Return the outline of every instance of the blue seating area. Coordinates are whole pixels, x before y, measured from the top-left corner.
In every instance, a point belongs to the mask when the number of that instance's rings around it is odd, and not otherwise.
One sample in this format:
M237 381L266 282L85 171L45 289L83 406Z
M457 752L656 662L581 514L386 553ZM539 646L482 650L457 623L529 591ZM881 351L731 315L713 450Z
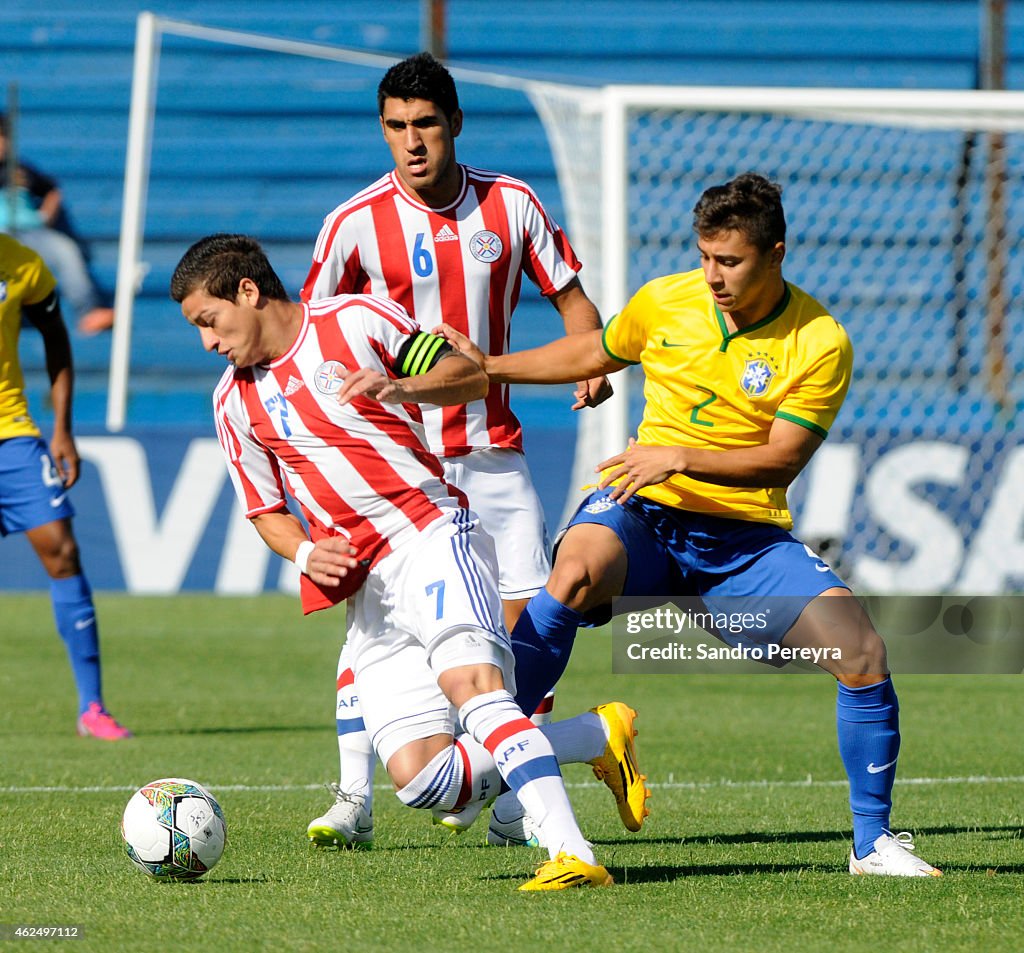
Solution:
M143 257L149 267L137 305L129 422L206 425L209 389L221 371L220 361L202 353L165 291L172 268L189 242L211 231L244 231L262 238L288 287L298 290L324 213L390 168L374 115L377 70L166 37L163 47ZM732 4L643 0L557 4L524 0L505 10L471 0L448 0L449 57L457 64L577 83L661 83L969 88L975 84L978 0L840 0L827 4L805 0L746 0ZM19 87L22 156L60 179L74 221L91 246L96 272L109 289L114 283L136 14L155 5L135 0L111 0L100 11L69 0L52 0L46 5L9 0L0 11L0 42L6 77ZM322 43L345 44L404 55L419 48L420 0L354 0L338 6L303 0L257 4L244 9L230 0L157 4L159 16ZM458 148L461 160L507 172L529 181L558 220L565 219L546 136L527 97L516 92L460 83L468 120ZM77 421L85 428L102 425L110 338L74 335L79 374ZM524 294L513 341L517 347L539 343L555 333L558 317L534 294ZM928 302L911 289L891 331L867 358L890 361ZM1024 88L1024 3L1010 8L1009 87ZM525 390L519 403L526 418L549 419L549 395ZM24 352L35 392L45 389L40 350L28 335ZM919 168L902 170L904 179L926 173L930 164L953 161L950 154L919 156ZM799 236L803 243L827 242L827 226L814 224ZM864 306L859 291L833 303L839 314ZM943 360L933 351L922 357L941 369Z

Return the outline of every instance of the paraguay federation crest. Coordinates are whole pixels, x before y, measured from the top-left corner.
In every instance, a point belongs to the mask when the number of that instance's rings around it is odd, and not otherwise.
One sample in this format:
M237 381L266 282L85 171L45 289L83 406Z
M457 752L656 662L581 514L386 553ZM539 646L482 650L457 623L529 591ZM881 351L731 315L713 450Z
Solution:
M469 242L469 250L474 258L486 264L493 263L501 256L503 249L503 244L500 237L491 230L482 230L473 234Z
M776 373L766 357L760 356L745 361L744 370L740 380L740 387L749 397L759 397L765 394Z
M321 393L329 396L337 393L340 389L346 375L345 369L339 361L330 360L322 363L317 369L314 375L314 383L317 390Z

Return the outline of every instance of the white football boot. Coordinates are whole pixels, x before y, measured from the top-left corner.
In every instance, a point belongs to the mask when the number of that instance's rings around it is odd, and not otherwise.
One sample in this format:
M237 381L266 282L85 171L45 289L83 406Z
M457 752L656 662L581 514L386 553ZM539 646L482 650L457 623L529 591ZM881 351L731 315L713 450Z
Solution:
M336 783L330 782L325 785L335 797L335 802L324 815L313 820L307 828L307 837L317 847L349 847L357 849L368 849L372 846L373 832L373 817L365 809L364 794L358 789L354 792L346 792Z
M941 871L927 863L913 853L914 845L910 832L902 832L895 835L887 831L878 837L874 843L874 850L862 859L857 859L851 849L849 864L849 873L857 875L873 875L915 877L942 877Z
M455 834L460 835L464 833L473 825L484 809L492 803L494 798L470 801L462 807L455 809L447 809L435 808L432 812L432 824L443 827Z
M499 817L499 811L506 809L500 798L493 807L486 839L488 844L494 846L517 846L540 847L545 846L540 828L528 813L523 812L517 801L512 802L518 809L507 818Z

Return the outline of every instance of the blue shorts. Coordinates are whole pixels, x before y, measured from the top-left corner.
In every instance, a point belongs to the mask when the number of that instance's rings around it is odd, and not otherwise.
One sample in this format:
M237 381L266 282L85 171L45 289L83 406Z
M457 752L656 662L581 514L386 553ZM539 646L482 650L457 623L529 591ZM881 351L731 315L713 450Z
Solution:
M56 520L74 517L74 511L63 483L51 459L46 442L39 437L16 437L0 441L0 535L27 531Z
M780 642L809 602L829 588L849 588L816 554L787 531L773 524L726 518L685 511L633 495L623 506L608 498L611 489L594 491L579 507L567 526L590 522L608 527L617 535L627 553L628 571L621 596L648 599L651 606L665 604L675 598L699 598L711 613L761 612L768 607L767 626L742 632L717 631L712 634L730 645L762 645ZM584 625L602 625L612 617L611 605L588 612Z

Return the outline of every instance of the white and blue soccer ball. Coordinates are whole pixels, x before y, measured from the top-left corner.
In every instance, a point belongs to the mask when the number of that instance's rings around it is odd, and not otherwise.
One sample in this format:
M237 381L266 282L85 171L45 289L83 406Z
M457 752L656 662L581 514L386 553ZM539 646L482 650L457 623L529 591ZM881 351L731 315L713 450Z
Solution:
M138 868L154 878L164 880L192 880L203 876L220 860L227 840L226 822L217 800L202 786L194 781L178 778L166 778L150 782L138 790L129 801L122 816L121 831L128 856Z

